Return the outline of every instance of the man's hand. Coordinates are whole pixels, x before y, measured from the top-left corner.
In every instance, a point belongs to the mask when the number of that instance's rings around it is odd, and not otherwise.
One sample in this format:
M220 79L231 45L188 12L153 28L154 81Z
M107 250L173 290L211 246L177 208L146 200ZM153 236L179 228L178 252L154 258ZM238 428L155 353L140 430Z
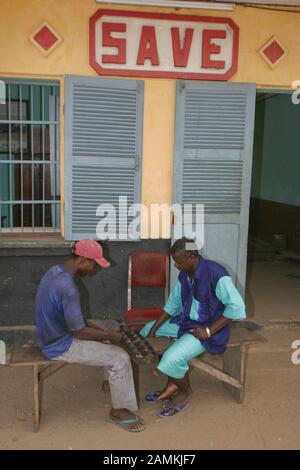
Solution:
M73 332L74 337L80 340L84 340L105 341L103 342L109 341L113 344L120 344L122 336L120 332L112 332L101 330L94 328L86 326L80 330L77 330Z
M163 311L153 325L148 334L147 337L154 337L156 332L161 325L166 321L170 319L170 315L167 313Z
M156 328L152 327L149 332L147 336L149 338L154 337L156 330Z
M190 330L189 330L194 336L200 340L204 340L208 339L208 335L204 327L198 327Z
M121 343L122 335L120 332L110 332L108 338L108 339L111 343L115 345L119 345Z
M216 322L209 326L209 331L210 329L211 336L223 328L230 323L231 320L223 316L220 317ZM205 340L209 337L206 331L205 327L199 327L189 330L192 334L200 340Z

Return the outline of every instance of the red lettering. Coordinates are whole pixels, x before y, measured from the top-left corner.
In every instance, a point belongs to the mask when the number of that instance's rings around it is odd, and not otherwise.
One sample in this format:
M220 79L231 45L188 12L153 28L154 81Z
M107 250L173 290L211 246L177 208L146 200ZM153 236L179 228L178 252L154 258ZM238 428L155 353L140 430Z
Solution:
M221 47L211 42L214 39L218 38L225 39L226 37L226 30L204 30L202 38L203 39L202 54L202 68L209 68L224 69L225 65L225 61L221 60L211 60L210 56L213 54L220 54Z
M171 27L172 43L173 55L174 65L177 67L186 67L188 60L192 41L194 30L189 28L186 29L184 38L183 47L180 47L180 41L179 28Z
M126 23L103 23L102 28L102 47L113 47L117 48L118 52L117 54L102 54L102 62L106 64L126 64L126 39L118 38L111 37L111 33L116 32L126 32Z
M158 55L156 37L155 32L155 28L152 26L143 26L142 28L139 48L137 60L137 65L144 65L146 59L150 60L152 66L159 66L159 59Z

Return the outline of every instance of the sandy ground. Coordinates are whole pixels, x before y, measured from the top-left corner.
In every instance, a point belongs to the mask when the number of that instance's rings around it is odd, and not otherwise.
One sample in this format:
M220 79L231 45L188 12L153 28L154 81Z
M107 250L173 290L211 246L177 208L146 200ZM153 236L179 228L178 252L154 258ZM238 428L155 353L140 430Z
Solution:
M264 330L263 333L269 343L253 347L249 356L245 402L241 405L235 403L221 383L199 371L192 371L192 383L194 394L191 406L181 414L174 418L162 419L157 416L160 406L143 403L140 412L148 424L144 432L132 434L109 423L105 420L109 407L109 395L100 391L102 373L96 368L74 365L66 367L48 379L45 385L42 421L39 433L33 433L32 410L32 385L30 368L0 368L0 449L103 449L107 450L120 449L291 449L300 449L300 365L296 366L291 363L291 344L294 339L300 339L300 329ZM160 387L163 382L162 376L154 376L151 366L144 366L141 372L141 394Z

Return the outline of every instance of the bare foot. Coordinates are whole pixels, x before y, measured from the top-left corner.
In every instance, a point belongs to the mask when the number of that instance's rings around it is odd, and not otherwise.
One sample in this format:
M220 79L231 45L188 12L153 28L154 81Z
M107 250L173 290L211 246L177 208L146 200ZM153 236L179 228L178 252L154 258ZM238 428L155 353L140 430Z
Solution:
M160 400L171 397L176 391L177 393L178 387L174 383L170 382L169 382L166 387L164 391L157 397L157 400Z
M108 380L104 380L102 384L101 390L104 392L110 392L110 387L109 382Z

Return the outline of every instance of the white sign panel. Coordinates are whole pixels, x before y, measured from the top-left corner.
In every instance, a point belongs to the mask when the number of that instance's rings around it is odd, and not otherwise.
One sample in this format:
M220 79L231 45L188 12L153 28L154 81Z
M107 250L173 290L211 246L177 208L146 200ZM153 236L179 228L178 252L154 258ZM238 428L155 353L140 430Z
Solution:
M238 41L238 26L229 18L182 15L105 10L99 10L90 18L90 63L98 73L102 75L168 77L191 79L202 79L227 80L237 71Z

